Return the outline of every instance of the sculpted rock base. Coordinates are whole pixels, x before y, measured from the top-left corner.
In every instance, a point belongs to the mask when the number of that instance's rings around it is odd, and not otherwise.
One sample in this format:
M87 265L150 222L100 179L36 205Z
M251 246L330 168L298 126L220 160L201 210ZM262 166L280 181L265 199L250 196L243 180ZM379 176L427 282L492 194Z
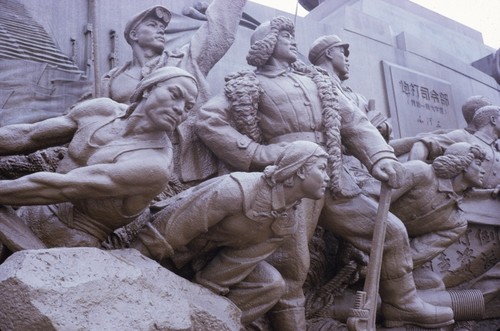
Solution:
M2 296L0 303L0 330L173 330L240 330L240 312L230 301L177 276L153 261L142 256L135 250L129 249L125 250L105 251L94 248L60 248L54 249L20 251L11 256L0 267L0 292Z

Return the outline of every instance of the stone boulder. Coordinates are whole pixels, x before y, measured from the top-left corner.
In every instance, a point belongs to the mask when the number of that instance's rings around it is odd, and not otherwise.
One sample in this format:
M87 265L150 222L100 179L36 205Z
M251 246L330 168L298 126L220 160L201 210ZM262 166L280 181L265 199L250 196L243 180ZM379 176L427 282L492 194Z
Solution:
M56 248L50 249L19 251L8 258L0 267L0 329L4 331L17 330L62 330L66 331L77 330L194 330L198 331L205 330L241 330L240 319L241 312L232 302L178 276L132 249L105 251L94 248Z

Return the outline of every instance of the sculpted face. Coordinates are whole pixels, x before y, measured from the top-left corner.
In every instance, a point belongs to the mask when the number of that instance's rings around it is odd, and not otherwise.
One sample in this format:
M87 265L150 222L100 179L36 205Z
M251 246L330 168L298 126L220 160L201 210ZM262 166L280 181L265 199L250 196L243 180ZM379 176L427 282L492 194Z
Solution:
M344 47L337 46L339 47L333 47L328 50L328 54L334 70L338 77L342 80L348 79L349 75L349 62L347 56L345 55L345 51Z
M165 31L166 27L164 23L158 19L152 18L147 18L141 22L135 29L130 32L130 38L138 43L137 44L143 48L149 49L153 49L155 52L160 53L162 52L166 44Z
M284 61L290 63L297 61L297 52L298 52L296 43L293 34L287 31L283 30L278 33L277 42L274 49L272 56L276 59L280 61Z
M474 159L471 163L464 171L464 180L468 183L468 187L481 187L483 186L484 178L486 172L482 166L482 161L478 159Z
M184 77L176 77L155 85L145 98L145 113L156 127L167 132L173 132L174 128L187 118L187 112L194 106L197 95L197 87L191 79Z
M327 159L324 157L320 157L311 165L301 180L300 188L301 188L305 198L317 200L323 198L330 179L327 173Z

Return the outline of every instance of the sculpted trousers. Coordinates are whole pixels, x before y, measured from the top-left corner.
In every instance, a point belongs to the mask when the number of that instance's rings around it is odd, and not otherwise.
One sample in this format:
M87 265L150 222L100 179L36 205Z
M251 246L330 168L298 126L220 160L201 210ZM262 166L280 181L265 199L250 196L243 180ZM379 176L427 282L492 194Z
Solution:
M239 249L226 247L219 251L211 261L196 274L195 281L221 295L225 295L242 310L242 323L246 326L269 311L283 294L285 290L284 282L280 272L263 260L268 256L281 244L281 238L272 238L265 242L250 247Z
M305 301L302 286L306 278L310 263L308 247L308 242L311 238L318 223L326 229L345 239L364 252L369 253L371 245L378 204L374 200L363 195L359 195L349 199L334 199L328 194L324 199L317 201L304 199L298 207L301 211L297 213L298 231L292 236L286 239L282 246L266 260L277 268L285 279L286 289L285 293L271 311L278 312L291 311L304 306ZM387 224L383 258L381 270L381 280L397 279L411 272L413 267L409 241L405 226L396 216L389 214ZM282 327L282 331L300 330L300 327Z
M320 217L319 224L330 231L350 242L357 248L366 253L370 252L374 228L378 205L376 201L362 194L353 198L347 199L333 199L327 195L325 204ZM412 271L413 265L408 235L405 226L400 219L389 212L387 222L384 249L381 270L381 280L394 279L399 278Z
M196 282L210 289L217 294L224 295L238 306L241 310L241 321L243 325L248 325L269 311L283 294L285 290L285 285L280 273L273 267L261 259L247 254L253 248L240 250L230 249L224 249L200 271L196 274L195 278Z

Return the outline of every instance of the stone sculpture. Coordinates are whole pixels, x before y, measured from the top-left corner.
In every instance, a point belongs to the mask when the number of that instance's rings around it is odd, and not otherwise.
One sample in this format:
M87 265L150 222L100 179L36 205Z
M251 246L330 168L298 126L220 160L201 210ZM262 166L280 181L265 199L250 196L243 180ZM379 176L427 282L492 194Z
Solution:
M405 178L403 187L393 192L390 210L404 222L408 232L414 266L416 268L431 260L462 235L467 228L467 222L463 217L459 205L465 191L471 188L483 186L485 171L481 164L484 160L485 154L478 146L472 146L467 143L455 143L446 149L444 155L437 157L431 165L417 160L404 163L405 171Z
M122 66L111 70L102 78L103 94L117 101L128 103L136 84L141 77L164 66L175 66L186 70L195 77L199 85L199 96L193 112L210 97L210 88L206 77L211 69L224 55L233 43L246 0L227 1L223 0L214 0L204 11L204 16L206 20L191 37L190 41L180 48L170 50L165 48L168 36L164 31L171 19L171 13L167 8L160 6L154 6L139 13L129 20L125 28L124 35L133 52L133 59ZM193 185L214 174L217 170L217 162L213 156L198 140L193 131L192 116L171 135L174 149L174 172L170 186L174 185L174 191L179 193L184 187Z
M390 141L391 146L395 149L396 154L400 157L404 156L410 159L418 159L418 156L414 155L413 156L409 155L414 144L424 137L447 133L454 130L444 130L440 129L432 132L424 132L420 133L415 136L394 139ZM491 101L480 95L475 95L468 98L463 104L461 108L463 117L466 122L466 126L463 130L472 134L475 130L473 127L472 120L473 116L477 110L483 106L491 105Z
M229 1L214 0L205 11L206 22L192 35L190 42L179 49L171 50L164 49L168 37L165 30L171 19L171 12L163 6L155 6L147 9L137 14L127 22L124 33L125 39L132 49L133 59L122 66L113 69L103 76L102 82L104 96L123 103L129 103L130 97L133 93L137 84L142 77L164 66L174 66L179 67L191 73L198 81L200 88L198 103L203 103L209 96L209 88L206 77L211 68L222 58L234 41L236 30L238 26L246 0Z
M195 267L194 281L231 300L242 310L242 324L248 325L271 309L284 294L286 290L282 277L277 270L264 260L283 244L283 240L296 232L300 221L295 215L300 211L297 207L303 198L317 200L323 198L329 179L327 172L327 153L314 142L298 141L288 145L278 157L275 164L265 168L264 172L246 173L236 172L206 181L154 206L158 210L153 215L153 220L140 232L137 241L131 245L147 256L160 261L171 258L178 269L191 262Z
M181 69L173 67L165 67L145 77L139 84L131 99L130 107L107 98L92 99L75 105L67 115L32 124L25 124L6 126L0 129L1 144L0 153L4 155L27 152L69 142L67 154L59 164L56 172L39 172L13 180L5 180L1 182L0 204L27 206L18 209L17 214L26 222L33 233L48 247L65 246L98 246L114 230L131 222L147 208L153 198L163 190L172 171L172 148L167 135L186 117L186 113L195 103L198 91L197 83L193 76Z
M491 105L482 107L477 110L472 118L472 127L476 130L470 133L470 125L467 129L458 129L445 134L437 135L431 135L427 137L423 137L413 145L410 155L410 159L422 159L420 160L432 159L442 154L447 147L456 142L466 142L479 145L486 153L485 161L483 162L483 166L486 170L486 174L483 186L485 188L496 188L500 183L500 153L497 146L497 140L500 136L500 107Z
M233 84L250 85L253 93L249 93L244 97L228 88L226 94L216 96L205 104L198 113L197 132L205 144L231 168L245 171L259 169L273 163L280 152L292 141L305 140L316 142L324 146L329 156L328 172L331 179L326 198L318 201L304 200L299 207L302 213L298 231L287 239L267 261L277 268L285 279L287 291L268 314L275 330L305 330L304 297L302 289L309 265L309 254L307 245L319 220L319 224L351 242L358 248L366 252L370 249L377 204L360 194L359 187L345 182L346 178L342 175L341 142L369 169L374 177L396 188L401 185L401 166L394 154L376 129L369 122L365 114L346 98L325 73L313 67L303 65L297 61L297 49L294 38L294 25L288 18L278 17L259 26L251 37L251 47L246 61L258 69L254 72L241 72L228 77L227 87ZM383 260L381 290L385 323L390 326L398 326L410 323L428 327L436 327L453 323L453 312L449 308L430 305L421 300L417 295L411 272L413 268L407 234L403 224L397 219L389 218L388 233ZM257 127L248 124L247 130L237 129L236 120L243 108L248 112L243 117L250 124L256 120L251 118L258 114L259 122ZM365 217L350 218L354 212L359 214L362 209Z
M374 100L370 102L362 95L355 92L345 84L349 77L349 62L348 57L350 53L348 43L342 40L336 35L326 35L318 38L311 44L308 56L309 60L312 64L325 70L336 88L341 91L343 95L356 105L359 109L365 112L369 120L377 129L388 143L392 128L386 117L373 108ZM371 176L369 171L358 159L351 155L344 148L343 162L345 171L349 173L364 193L377 196L380 191L380 187L379 182Z
M210 88L206 77L215 64L223 57L233 43L246 0L227 1L223 0L215 0L207 7L206 3L196 4L195 8L188 9L189 12L203 11L203 24L194 32L188 43L176 49L166 49L168 35L166 30L171 18L170 10L162 6L155 6L138 13L127 22L124 33L125 39L132 49L133 57L131 61L106 73L101 82L104 95L119 102L128 103L130 98L139 79L143 76L165 66L175 66L186 70L195 77L199 85L199 96L191 114L195 114L199 106L208 100L210 93ZM174 169L167 187L157 198L162 199L180 192L187 187L194 185L215 174L217 170L217 161L205 146L200 143L193 131L193 116L188 116L187 120L173 132L169 134L173 145L173 155ZM137 230L145 223L139 220L115 232L106 240L105 247L112 248L124 247L135 237Z
M469 107L464 107L464 118L470 120L470 124L464 129L455 130L445 134L420 137L418 142L414 144L409 157L415 159L431 159L441 154L450 145L457 142L467 142L471 144L477 144L486 154L482 164L486 172L482 187L486 189L488 196L483 196L483 200L496 198L500 183L499 173L500 161L500 155L497 142L499 135L500 107L491 105L485 105L477 109L477 105L489 103L488 99L478 96L469 99ZM443 271L442 280L447 287L455 288L478 289L483 293L485 303L487 304L499 296L500 275L498 271L500 267L498 248L494 241L475 246L474 253L466 261L462 261L459 267L453 266L452 271L447 273ZM468 230L479 234L485 231L476 226ZM498 313L488 313L492 317L498 317ZM468 240L465 236L462 240Z
M370 121L379 131L386 141L389 141L392 130L392 126L384 115L380 112L374 109L374 100L369 101L362 95L353 91L354 90L345 84L349 77L349 62L348 58L350 54L349 43L343 41L336 35L326 35L318 38L311 44L308 56L309 61L314 65L319 66L328 71L333 82L351 101L355 103L358 108L365 111Z

